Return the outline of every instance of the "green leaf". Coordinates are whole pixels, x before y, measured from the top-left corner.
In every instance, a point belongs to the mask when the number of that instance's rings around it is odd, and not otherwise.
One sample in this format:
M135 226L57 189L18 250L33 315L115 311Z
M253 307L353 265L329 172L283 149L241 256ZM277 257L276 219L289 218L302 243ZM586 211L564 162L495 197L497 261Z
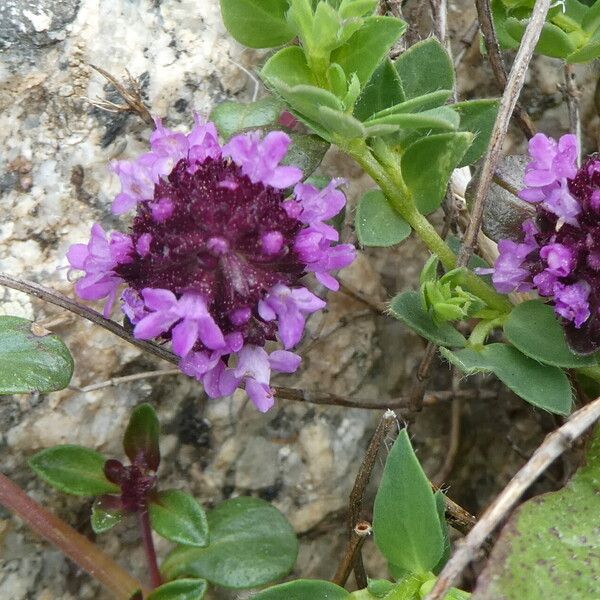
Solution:
M241 103L233 101L226 101L217 105L210 113L209 120L213 122L222 136L227 140L237 133L247 129L264 127L276 123L280 115L285 110L285 105L280 101L272 97L267 97L255 102L247 103Z
M378 3L378 0L346 0L341 2L339 9L339 14L342 19L347 19L353 17L359 17L372 14Z
M470 165L477 161L485 152L489 144L499 105L499 101L495 99L482 99L455 103L452 108L457 111L460 117L460 121L459 130L473 133L475 138L457 166L460 167Z
M386 58L375 71L368 83L364 86L361 94L355 106L354 112L354 116L360 120L364 121L373 114L402 102L405 99L399 76L391 61Z
M359 201L356 213L355 223L357 236L360 243L365 246L380 247L388 247L399 243L408 237L411 232L411 227L393 208L380 190L370 190L365 193Z
M193 579L181 579L169 582L162 585L155 589L147 596L147 600L201 600L204 596L207 590L207 581L200 579Z
M420 294L414 291L406 291L399 294L392 299L389 311L392 316L402 321L408 326L422 336L438 345L452 347L463 347L467 344L464 336L448 323L444 323L437 325L423 307Z
M453 93L449 90L439 90L427 94L410 99L380 111L372 115L372 119L376 119L390 114L411 113L420 112L442 106L451 95Z
M447 52L436 38L429 38L410 47L395 61L395 66L400 76L405 96L409 99L439 90L452 90L454 86L454 69L453 64Z
M333 109L326 106L319 106L318 122L330 132L348 139L362 138L366 137L366 131L361 122L351 115L340 110Z
M550 57L561 58L565 58L578 48L564 31L551 23L545 22L540 37L535 49L539 53ZM516 40L520 42L529 21L525 20L521 21L510 16L505 22L505 27L508 34Z
M265 590L252 597L255 600L348 600L352 597L346 590L328 581L310 580L297 580L281 584Z
M141 458L147 466L154 471L157 471L160 461L160 451L159 447L160 425L156 414L152 406L147 403L143 403L133 410L124 434L123 445L125 453L132 463L138 462Z
M372 117L364 122L365 126L380 125L380 124L391 125L395 125L399 129L430 129L455 130L459 126L460 120L459 114L451 108L446 106L416 113L393 113L380 118Z
M598 364L598 356L579 356L571 352L565 340L564 332L551 307L539 300L532 300L520 304L513 308L504 327L504 332L508 340L525 355L550 365L566 368L593 366Z
M566 57L566 62L573 64L588 62L600 57L600 27L589 41L589 42L579 49Z
M518 508L504 528L472 595L470 600L543 600L563 598L577 600L600 598L600 579L598 568L600 561L600 529L597 524L600 511L600 428L597 428L584 464L562 490L541 495L527 501Z
M210 545L205 548L195 548L187 546L179 546L168 555L162 566L162 570L168 580L187 576L204 578L217 585L237 589L255 587L267 584L287 574L295 564L298 548L298 542L291 526L279 511L263 500L249 497L241 497L225 501L207 514L210 534Z
M571 389L566 375L560 368L540 363L526 356L513 347L505 344L496 343L487 345L478 351L470 348L452 352L444 348L439 348L442 355L466 374L472 374L480 372L492 372L508 387L519 396L533 405L551 412L565 415L570 413L572 401Z
M123 517L123 513L120 511L112 509L104 505L102 498L96 499L92 506L91 517L91 526L94 533L99 534L103 533L111 529L121 521Z
M275 82L284 82L287 86L306 85L316 86L317 82L307 64L304 53L300 47L296 46L290 46L276 52L264 65L260 73L262 78L268 83L273 86Z
M206 547L209 542L209 529L206 515L201 506L194 497L180 490L167 490L159 493L150 500L149 507L149 514L152 528L161 536L173 542L187 546Z
M401 159L401 172L405 182L411 193L419 211L425 214L429 214L438 208L445 194L450 176L464 155L473 138L472 134L465 132L431 135L418 140L407 148Z
M41 451L29 458L28 463L37 475L55 488L66 493L83 496L95 496L103 494L118 493L119 489L116 485L107 480L104 474L104 464L106 460L103 455L90 449L74 445L59 445Z
M595 32L600 26L600 4L596 0L586 12L581 24L583 29L588 33Z
M0 316L0 395L38 392L45 393L62 389L68 386L73 372L73 360L68 349L60 339L35 323L18 317L10 316Z
M285 14L289 7L288 0L220 0L221 12L225 26L230 34L240 43L251 48L269 48L279 46L291 40L295 34L286 21Z
M495 32L501 48L505 49L518 47L519 42L510 36L506 30L505 23L508 16L502 0L491 0L491 10ZM481 46L484 46L482 39L481 41Z
M449 559L451 554L451 545L450 543L448 526L445 515L446 507L444 495L442 491L438 490L434 495L439 520L442 531L444 548L440 559L436 565L432 570L435 574L439 573Z
M342 67L349 78L352 73L356 73L361 84L365 85L377 68L387 55L395 41L402 35L406 28L406 23L393 17L378 16L365 18L360 29L353 34L345 44L332 52L330 59L332 63L337 63Z
M444 538L437 510L436 501L428 481L414 453L406 429L403 429L392 447L386 462L374 505L373 514L374 541L385 558L396 566L416 574L429 572L437 565L444 551Z

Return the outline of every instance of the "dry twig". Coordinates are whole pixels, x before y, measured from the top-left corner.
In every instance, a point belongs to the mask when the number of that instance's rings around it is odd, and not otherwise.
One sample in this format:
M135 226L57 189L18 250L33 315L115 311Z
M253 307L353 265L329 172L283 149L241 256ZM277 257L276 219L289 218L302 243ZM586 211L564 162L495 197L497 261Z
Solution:
M476 0L476 4L479 22L491 67L500 89L505 89L507 85L507 74L501 54L498 40L495 31L491 14L489 0ZM518 124L527 138L531 138L536 132L534 124L526 111L517 101L514 107L514 115ZM518 55L514 63L517 64Z
M524 83L527 69L537 43L549 9L551 0L536 0L531 19L526 29L509 76L492 133L491 140L481 170L469 223L466 231L458 258L458 266L466 266L472 254L482 220L484 205L501 152L511 116ZM484 3L489 13L489 6L485 0L477 0L478 7ZM482 23L482 14L479 21Z
M142 93L139 81L132 77L130 73L126 71L127 78L126 85L121 84L115 77L100 67L90 64L91 67L103 76L109 81L125 102L124 106L101 98L93 100L88 100L92 105L108 112L119 113L128 113L137 114L148 125L154 126L154 120L150 112L142 100Z
M430 0L431 9L434 35L437 37L441 44L446 45L447 21L447 0Z
M565 424L548 436L528 461L512 479L502 492L483 514L470 532L462 542L455 553L442 570L434 587L424 600L441 600L447 592L458 580L465 567L473 560L486 539L510 512L523 494L535 480L587 430L600 419L600 398L597 399L573 414Z
M162 370L148 371L110 379L105 381L83 387L69 386L69 388L80 393L86 393L109 387L112 387L120 385L124 383L128 383L140 380L166 376L183 374L180 369L164 369Z

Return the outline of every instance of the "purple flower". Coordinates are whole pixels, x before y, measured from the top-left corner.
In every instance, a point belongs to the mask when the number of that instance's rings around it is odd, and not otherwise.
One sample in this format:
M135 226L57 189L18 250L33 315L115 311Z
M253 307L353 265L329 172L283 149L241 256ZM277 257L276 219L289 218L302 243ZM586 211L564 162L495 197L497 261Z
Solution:
M223 334L213 318L209 313L203 297L199 294L194 292L183 293L179 299L170 290L145 288L141 292L145 306L151 312L137 322L134 331L134 337L146 340L158 337L165 332L171 330L173 350L177 355L184 357L189 353L199 339L208 349L217 349L226 345Z
M575 165L578 147L573 136L564 136L557 142L538 133L530 142L530 153L533 159L528 168L525 180L528 187L520 193L521 197L536 203L536 219L523 226L525 234L523 241L501 240L499 246L500 255L493 270L493 281L499 292L535 290L552 304L564 327L567 340L573 351L582 354L590 354L600 349L600 203L598 199L600 190L600 158L596 155L589 157L578 171Z
M280 162L286 154L291 141L285 133L279 131L269 132L262 142L258 132L235 136L223 147L223 153L228 156L241 167L241 171L254 183L260 182L278 189L284 189L298 182L302 176L302 171L296 167L288 166L279 166Z
M344 209L345 197L339 188L343 181L334 178L323 190L299 182L303 174L297 167L280 165L291 143L287 134L274 131L261 138L258 132L235 136L221 149L213 123L203 123L196 114L194 127L188 135L167 129L158 118L150 140L150 151L134 160L114 162L113 167L121 179L122 189L112 205L116 214L135 209L129 235L114 233L109 237L96 225L89 245L75 245L68 253L72 266L87 272L76 286L88 299L109 298L109 307L121 285L127 285L121 296L123 311L133 325L136 338L170 341L183 372L201 381L208 396L215 398L231 394L238 387L243 387L259 410L267 410L274 402L269 382L272 370L289 374L297 369L301 359L289 350L301 340L307 316L325 307L325 302L307 289L302 278L310 273L332 290L339 286L330 272L347 266L355 257L354 247L337 243L340 235L327 221ZM266 354L265 343L279 343L285 348ZM295 188L289 197L282 191Z
M282 284L277 284L270 291L264 299L260 301L258 307L259 315L267 322L277 320L279 325L278 332L284 348L288 349L297 344L303 334L306 316L325 307L326 303L308 290L303 287L292 289Z
M580 328L585 321L590 317L590 308L588 300L591 289L590 285L583 280L571 285L564 285L560 284L555 286L554 297L555 308L556 312L568 321L573 322L576 328Z
M73 269L85 271L86 275L77 281L75 289L79 297L85 300L97 300L106 298L103 313L105 317L109 317L119 286L123 280L115 271L118 265L128 263L133 260L131 256L133 245L130 237L118 232L113 232L108 239L102 227L98 224L92 225L90 241L86 244L73 244L67 252L67 257Z
M535 203L540 203L549 212L557 216L564 222L573 225L577 225L577 217L581 211L581 207L577 201L571 194L566 180L574 178L577 172L576 164L578 153L578 146L576 137L570 134L562 136L558 142L538 132L529 142L529 152L532 159L527 168L524 180L527 187L520 192L519 196L524 200Z

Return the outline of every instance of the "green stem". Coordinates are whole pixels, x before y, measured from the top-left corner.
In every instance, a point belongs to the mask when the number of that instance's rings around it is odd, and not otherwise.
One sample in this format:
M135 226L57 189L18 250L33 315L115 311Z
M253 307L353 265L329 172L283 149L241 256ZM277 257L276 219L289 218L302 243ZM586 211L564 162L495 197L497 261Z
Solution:
M390 156L380 155L380 161L375 158L366 144L362 139L347 145L340 145L373 179L379 186L393 207L407 222L432 253L438 256L445 269L450 270L456 268L456 256L422 213L417 209L396 165L394 165ZM487 305L504 313L510 312L512 305L506 297L499 294L479 277L470 271L465 271L465 288L485 301Z

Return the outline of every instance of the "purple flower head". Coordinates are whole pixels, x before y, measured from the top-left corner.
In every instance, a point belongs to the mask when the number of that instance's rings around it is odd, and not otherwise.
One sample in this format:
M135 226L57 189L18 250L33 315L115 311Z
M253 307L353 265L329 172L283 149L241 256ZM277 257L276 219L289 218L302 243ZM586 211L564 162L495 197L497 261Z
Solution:
M532 159L525 177L527 188L519 194L522 198L536 203L536 223L524 224L525 237L522 243L503 239L499 244L500 255L493 270L493 281L499 292L535 290L552 304L564 327L567 340L573 351L582 354L590 354L600 349L600 156L590 156L578 170L575 166L577 146L573 135L564 136L557 142L538 133L530 142L530 152Z
M290 351L301 339L307 316L325 307L325 302L306 288L303 278L310 273L331 290L339 286L330 272L349 265L356 255L353 246L338 244L338 232L326 222L342 210L346 200L339 188L343 181L335 178L322 190L301 182L302 172L297 167L281 165L291 142L285 132L271 132L263 138L256 132L236 136L221 148L214 125L195 116L195 126L188 135L167 129L158 118L150 140L150 150L135 160L114 162L113 169L121 179L122 189L112 205L116 214L135 209L129 235L114 233L108 237L99 226L94 226L90 243L74 245L68 254L72 267L86 272L76 285L77 294L86 299L107 298L108 311L121 285L127 286L121 296L122 310L133 325L135 338L168 341L179 358L182 371L202 381L207 394L214 398L231 394L237 387L243 387L259 410L267 410L274 402L269 382L272 371L295 372L301 359ZM284 348L267 353L264 346L278 341ZM289 197L284 190L295 188Z
M571 193L567 181L574 178L577 173L576 161L578 154L578 146L576 136L569 134L562 136L558 142L538 132L529 142L529 152L532 159L527 168L524 181L527 187L520 192L519 196L524 200L534 203L539 203L548 212L556 216L563 222L573 225L578 225L577 217L581 211L581 206Z

